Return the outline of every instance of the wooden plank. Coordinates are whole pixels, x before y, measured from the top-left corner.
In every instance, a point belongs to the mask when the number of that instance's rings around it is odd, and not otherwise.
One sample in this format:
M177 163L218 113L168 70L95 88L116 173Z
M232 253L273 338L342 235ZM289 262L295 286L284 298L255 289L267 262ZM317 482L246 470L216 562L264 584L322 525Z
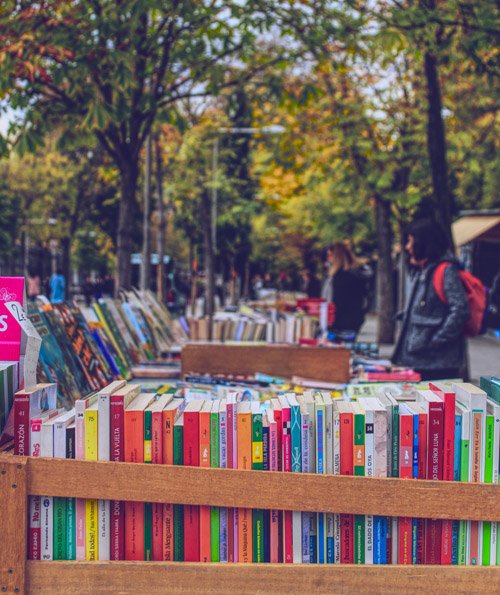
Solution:
M500 567L404 566L301 565L269 564L211 564L144 562L52 562L48 563L29 561L28 566L29 593L65 592L74 594L99 593L253 593L340 593L344 592L397 593L421 593L431 589L432 593L466 592L483 593L500 593Z
M175 503L309 511L318 511L359 514L493 521L500 521L500 486L495 484L478 484L454 482L376 478L218 469L209 469L128 463L98 462L59 459L29 458L29 493L39 495L47 494L58 496Z
M260 372L272 375L290 378L295 375L310 379L315 379L335 383L347 383L350 379L350 351L344 348L309 347L305 346L283 345L254 345L197 344L193 343L183 346L181 357L181 369L183 375L191 373L250 375Z
M25 565L27 554L27 475L28 470L25 458L1 455L0 464L0 496L2 523L0 553L0 590L7 593L24 592L25 578Z

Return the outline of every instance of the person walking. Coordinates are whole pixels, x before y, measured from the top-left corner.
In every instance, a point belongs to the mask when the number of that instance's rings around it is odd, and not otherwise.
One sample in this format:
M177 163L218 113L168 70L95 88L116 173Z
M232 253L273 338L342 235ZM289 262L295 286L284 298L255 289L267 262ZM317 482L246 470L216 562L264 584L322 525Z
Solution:
M410 287L405 311L401 314L402 326L392 359L395 364L413 368L417 372L421 374L422 380L434 380L463 377L466 360L464 326L470 315L468 302L465 290L459 275L460 264L454 257L445 232L437 222L430 220L417 220L408 229L406 248L410 266ZM444 290L446 302L442 301L436 292L433 281L437 266L444 261L450 263L444 270Z
M66 285L65 278L61 269L58 269L55 274L52 275L49 282L50 288L51 302L55 304L63 302L65 298L65 293Z
M27 296L30 301L36 301L37 296L41 294L41 279L39 275L31 271L27 279Z
M328 272L321 291L321 297L329 303L335 303L335 315L332 331L344 333L348 332L357 335L364 321L366 309L367 291L367 274L349 247L342 242L337 242L330 245L327 250L327 258Z

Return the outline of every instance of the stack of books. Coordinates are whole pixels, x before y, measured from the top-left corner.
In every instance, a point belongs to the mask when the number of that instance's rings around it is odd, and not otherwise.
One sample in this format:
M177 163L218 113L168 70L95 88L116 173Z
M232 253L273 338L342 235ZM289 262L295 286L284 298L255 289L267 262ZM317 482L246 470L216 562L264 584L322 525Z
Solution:
M157 392L141 392L140 386L120 380L75 403L70 411L57 410L56 385L42 384L15 394L15 454L39 456L288 472L498 483L500 447L500 380L486 377L481 383L486 390L467 383L430 383L426 389L415 390L411 398L396 398L391 391L382 391L376 396L337 397L325 391L283 392L261 402L259 394L226 386L222 398L204 398L207 393L173 387ZM498 524L489 522L384 517L343 514L241 509L203 506L57 498L49 496L30 499L30 559L124 560L162 560L215 562L498 565L500 559Z

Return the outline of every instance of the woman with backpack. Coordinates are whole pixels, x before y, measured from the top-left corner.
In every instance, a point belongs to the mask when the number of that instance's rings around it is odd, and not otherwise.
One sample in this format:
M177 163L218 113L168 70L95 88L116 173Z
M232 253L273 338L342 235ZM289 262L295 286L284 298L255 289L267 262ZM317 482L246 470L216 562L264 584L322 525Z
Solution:
M410 367L421 374L423 380L436 380L448 378L458 378L463 376L466 358L466 346L464 328L470 316L469 304L465 288L460 276L460 266L450 249L446 234L439 224L430 220L418 220L409 227L406 248L411 268L410 287L405 311L402 315L402 327L393 356L393 363L400 365Z

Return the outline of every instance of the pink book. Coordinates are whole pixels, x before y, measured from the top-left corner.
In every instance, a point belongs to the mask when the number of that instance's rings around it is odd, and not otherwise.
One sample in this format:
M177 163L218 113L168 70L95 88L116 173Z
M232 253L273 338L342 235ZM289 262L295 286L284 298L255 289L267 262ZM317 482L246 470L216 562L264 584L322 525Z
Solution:
M281 395L279 399L282 409L282 424L283 428L282 443L283 472L291 472L291 410L287 398ZM284 511L283 516L283 541L284 563L293 563L293 520L292 511Z
M278 471L278 448L277 425L274 419L274 413L271 409L266 412L268 421L269 431L269 471ZM270 563L279 563L279 510L270 510Z
M429 385L430 389L444 402L444 425L443 456L443 480L450 481L454 481L454 465L455 409L456 405L455 400L455 394L449 386L444 383L436 382ZM452 532L453 520L442 520L441 549L441 565L451 565L452 561Z
M227 443L227 468L234 468L233 458L234 448L233 426L235 417L234 412L235 400L234 395L228 395L226 408L227 424L227 433L226 437ZM234 543L235 539L234 522L234 508L228 508L228 525L228 562L235 562L235 552Z

